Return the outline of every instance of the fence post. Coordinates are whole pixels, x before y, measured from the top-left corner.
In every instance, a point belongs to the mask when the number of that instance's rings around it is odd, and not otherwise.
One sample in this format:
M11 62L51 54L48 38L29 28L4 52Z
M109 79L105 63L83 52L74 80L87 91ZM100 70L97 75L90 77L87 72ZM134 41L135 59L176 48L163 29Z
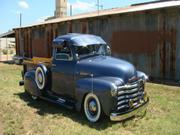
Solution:
M8 46L7 39L7 35L6 38L6 46L7 52L6 57L8 62Z

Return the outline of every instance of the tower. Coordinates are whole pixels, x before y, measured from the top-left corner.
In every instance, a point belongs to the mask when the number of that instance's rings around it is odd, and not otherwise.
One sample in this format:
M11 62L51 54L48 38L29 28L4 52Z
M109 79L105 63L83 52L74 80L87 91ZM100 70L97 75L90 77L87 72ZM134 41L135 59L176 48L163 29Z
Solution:
M56 11L55 9L54 15L57 19L59 17L63 17L67 16L67 0L56 0L56 4L55 2L56 6Z

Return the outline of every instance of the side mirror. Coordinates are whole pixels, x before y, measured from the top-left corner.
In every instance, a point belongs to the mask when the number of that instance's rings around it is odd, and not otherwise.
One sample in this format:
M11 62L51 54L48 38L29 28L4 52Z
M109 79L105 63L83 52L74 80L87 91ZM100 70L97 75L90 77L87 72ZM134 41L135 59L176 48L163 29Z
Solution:
M111 49L108 45L107 48L107 55L109 55L110 57L111 53Z
M76 52L75 56L76 54L76 59L79 60L79 56Z

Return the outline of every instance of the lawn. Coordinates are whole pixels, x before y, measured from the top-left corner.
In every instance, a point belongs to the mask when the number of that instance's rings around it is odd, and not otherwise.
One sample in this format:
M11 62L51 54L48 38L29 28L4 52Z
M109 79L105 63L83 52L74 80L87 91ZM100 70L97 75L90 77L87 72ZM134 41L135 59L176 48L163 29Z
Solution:
M148 83L147 82L146 89L150 97L150 103L148 107L147 112L145 116L141 115L131 119L121 122L112 122L108 119L104 119L98 123L94 124L88 122L82 113L70 110L64 108L42 100L36 101L32 101L30 97L24 93L23 87L18 86L18 82L21 78L21 71L22 67L20 66L0 63L0 134L9 135L69 135L74 134L81 135L94 135L98 134L123 135L137 135L141 134L150 135L180 135L180 87L171 86Z

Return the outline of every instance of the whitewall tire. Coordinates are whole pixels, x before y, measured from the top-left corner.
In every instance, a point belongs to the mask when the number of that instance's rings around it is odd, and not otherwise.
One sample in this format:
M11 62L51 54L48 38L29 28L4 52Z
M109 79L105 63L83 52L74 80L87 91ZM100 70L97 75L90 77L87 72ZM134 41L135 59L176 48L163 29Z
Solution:
M84 102L84 112L86 116L87 119L91 122L96 122L100 119L101 115L101 111L102 111L100 102L98 98L95 94L91 93L90 93L86 95Z
M39 68L38 66L35 72L35 81L37 85L38 89L43 90L45 87L46 79L45 81L46 77L45 79L45 73L42 68L42 67L39 66Z

